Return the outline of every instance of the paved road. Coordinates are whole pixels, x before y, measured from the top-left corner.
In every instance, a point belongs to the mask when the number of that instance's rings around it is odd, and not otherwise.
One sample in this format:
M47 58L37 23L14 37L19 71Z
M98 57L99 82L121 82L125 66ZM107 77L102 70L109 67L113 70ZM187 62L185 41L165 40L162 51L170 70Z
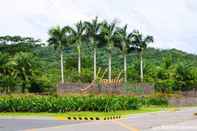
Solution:
M197 116L192 115L197 112L197 108L184 108L186 109L182 109L179 111L173 111L154 113L150 113L134 115L130 116L127 118L119 120L113 121L62 121L54 120L46 118L45 119L35 118L30 119L26 118L25 119L7 118L1 118L0 116L0 131L22 131L20 130L29 131L197 131Z
M23 118L14 119L8 118L10 119L3 118L2 120L0 117L0 131L14 131L29 130L39 128L47 128L51 127L58 126L58 127L62 125L69 125L83 123L83 121L59 121L55 120L39 119L26 119L28 118L22 119Z

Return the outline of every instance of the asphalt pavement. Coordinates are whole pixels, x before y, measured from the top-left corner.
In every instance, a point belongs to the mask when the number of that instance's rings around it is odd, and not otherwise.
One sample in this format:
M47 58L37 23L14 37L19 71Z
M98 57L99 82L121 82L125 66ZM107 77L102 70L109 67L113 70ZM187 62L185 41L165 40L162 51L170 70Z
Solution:
M3 119L0 115L0 131L22 131L20 130L29 131L197 131L197 117L193 114L197 112L197 107L193 107L191 108L183 108L177 111L176 110L159 112L153 113L148 113L132 115L127 118L120 119L120 120L98 121L72 121L60 120L56 120L53 118L26 118L21 118L13 117L11 118L7 117L3 117Z
M85 122L83 121L63 121L57 120L45 119L38 118L36 119L37 118L32 119L24 118L4 118L6 117L2 118L0 116L0 131L16 131L29 130L33 130L41 128L45 128L56 127L56 126L58 127L62 126L77 124Z

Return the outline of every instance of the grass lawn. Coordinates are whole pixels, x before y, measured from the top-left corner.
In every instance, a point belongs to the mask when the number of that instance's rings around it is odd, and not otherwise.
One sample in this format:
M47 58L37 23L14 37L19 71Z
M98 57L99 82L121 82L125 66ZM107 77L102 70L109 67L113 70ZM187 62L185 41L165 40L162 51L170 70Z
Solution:
M0 113L0 117L2 116L7 117L5 116L18 117L32 117L30 116L37 117L53 117L62 119L60 118L63 117L100 117L101 119L105 117L111 116L115 116L119 115L123 117L125 117L129 115L141 113L152 112L156 112L166 110L172 109L169 107L144 107L137 110L120 111L112 112L73 112L57 113L47 113L45 112L41 113L37 113L21 112L4 112Z

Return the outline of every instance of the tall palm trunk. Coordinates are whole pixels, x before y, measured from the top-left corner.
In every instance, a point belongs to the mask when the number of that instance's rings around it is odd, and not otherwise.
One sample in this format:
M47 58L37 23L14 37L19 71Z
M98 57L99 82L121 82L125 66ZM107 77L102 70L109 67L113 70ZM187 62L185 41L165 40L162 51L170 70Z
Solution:
M125 52L124 54L124 78L125 84L127 81L127 58Z
M64 70L63 67L64 69L63 60L63 52L62 50L60 54L61 64L61 83L64 84Z
M143 56L143 51L141 51L140 54L140 74L141 82L143 82L143 58L142 54Z
M109 72L108 77L108 78L111 82L111 58L112 60L111 52L111 48L109 52L108 64L109 68L108 66L109 70L108 74Z
M78 48L78 73L80 77L81 71L81 51L80 46L76 47Z
M94 47L94 80L96 80L96 47Z

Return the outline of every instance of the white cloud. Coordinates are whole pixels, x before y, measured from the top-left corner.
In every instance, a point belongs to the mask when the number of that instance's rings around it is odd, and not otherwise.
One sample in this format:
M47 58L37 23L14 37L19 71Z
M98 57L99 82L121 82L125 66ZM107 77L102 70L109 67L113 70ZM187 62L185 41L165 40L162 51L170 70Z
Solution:
M81 19L84 20L88 20L93 18L98 15L100 18L109 20L118 19L123 24L129 24L130 29L138 29L147 34L151 34L155 36L155 41L154 46L164 48L176 48L193 53L197 53L197 46L195 43L197 40L197 1L195 0L98 0L32 0L0 0L0 15L1 19L0 24L0 35L10 34L15 35L23 35L27 36L30 35L37 38L47 39L47 32L50 27L60 24L61 25L72 24L76 22Z

